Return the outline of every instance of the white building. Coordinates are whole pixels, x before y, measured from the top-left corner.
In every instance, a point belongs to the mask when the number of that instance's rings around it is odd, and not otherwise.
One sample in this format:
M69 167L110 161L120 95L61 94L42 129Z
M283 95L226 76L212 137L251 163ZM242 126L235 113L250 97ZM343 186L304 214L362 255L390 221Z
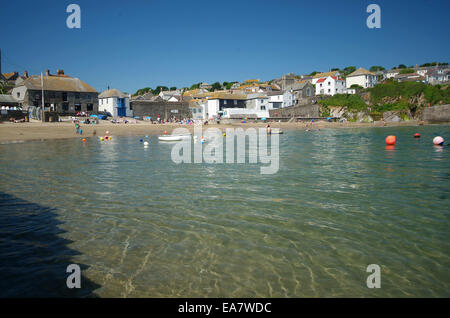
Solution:
M283 92L279 91L275 92L273 92L267 93L268 99L268 106L269 110L271 109L275 109L282 108L283 106L283 96L284 96Z
M101 93L98 97L99 103L98 107L99 111L105 112L109 112L113 117L133 117L133 112L130 106L130 96L125 94L120 91L116 89L110 89Z
M332 96L336 94L344 94L346 91L346 87L345 80L341 78L333 76L329 76L326 78L322 78L317 81L315 85L316 85L316 95L330 95Z
M359 69L353 72L346 77L346 88L350 88L353 85L358 85L364 88L369 88L375 86L377 83L377 78L376 74L367 70L363 68L359 68Z
M293 106L297 104L296 96L291 89L286 89L283 94L283 102L282 107L288 107Z
M341 75L339 71L329 71L331 72L322 73L318 73L315 75L313 77L311 81L312 84L316 84L319 80L328 78L329 76L334 77L340 77Z
M401 71L397 69L393 69L391 70L385 71L385 75L384 78L387 79L393 78L399 74L400 72Z
M254 115L260 118L265 117L269 117L269 98L260 94L241 94L219 93L215 93L204 102L203 107L203 119L209 119L220 116L228 118L232 115L236 115L249 116Z

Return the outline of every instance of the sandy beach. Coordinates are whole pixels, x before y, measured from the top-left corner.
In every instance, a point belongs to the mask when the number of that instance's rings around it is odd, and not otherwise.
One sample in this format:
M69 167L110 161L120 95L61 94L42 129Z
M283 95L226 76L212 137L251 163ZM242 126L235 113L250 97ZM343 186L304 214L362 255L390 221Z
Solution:
M111 136L125 136L154 135L163 134L166 130L169 134L176 128L182 127L193 131L193 126L174 124L153 124L141 121L137 123L121 124L114 124L105 122L95 125L82 125L83 135L76 134L74 124L69 122L51 123L32 122L26 123L10 123L8 122L0 123L0 143L11 142L57 139L90 137L97 136L104 136L107 130ZM332 128L350 128L373 127L381 127L381 124L367 123L352 123L354 122L341 123L320 121L313 124L313 129ZM212 127L216 127L221 129L241 127L245 129L251 127L266 127L264 123L238 123L234 124L211 124L203 126L204 129ZM278 123L270 122L271 128L280 128L283 130L305 130L310 123L290 123L282 122ZM384 126L419 126L419 121L407 121L398 123L385 123Z

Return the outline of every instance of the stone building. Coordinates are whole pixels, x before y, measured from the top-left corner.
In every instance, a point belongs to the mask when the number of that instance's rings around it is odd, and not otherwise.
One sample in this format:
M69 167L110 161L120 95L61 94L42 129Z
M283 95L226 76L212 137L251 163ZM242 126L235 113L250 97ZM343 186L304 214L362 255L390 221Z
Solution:
M131 107L133 111L133 115L142 118L146 117L150 117L154 120L156 120L158 116L163 120L167 120L173 118L177 119L190 118L192 117L189 107L189 103L184 101L182 102L174 102L164 101L161 97L157 96L149 100L131 100Z
M66 115L75 114L78 112L83 112L94 113L98 112L98 92L91 86L77 78L73 78L68 76L60 69L56 75L51 75L48 69L43 77L44 95L45 110L54 111L61 115ZM42 93L41 76L37 75L32 75L19 83L12 89L12 96L18 100L24 110L26 110L30 107L42 107Z

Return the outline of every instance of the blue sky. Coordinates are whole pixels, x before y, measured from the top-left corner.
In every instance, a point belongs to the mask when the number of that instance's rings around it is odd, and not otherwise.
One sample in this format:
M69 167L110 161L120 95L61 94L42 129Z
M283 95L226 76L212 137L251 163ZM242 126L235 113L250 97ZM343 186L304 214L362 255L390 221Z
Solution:
M450 62L449 54L450 50L448 15L450 4L448 0L409 1L401 0L360 0L284 1L248 0L206 1L138 0L122 1L110 0L30 1L3 1L0 7L0 19L2 26L0 46L3 54L2 72L27 70L32 74L38 74L48 68L54 73L59 69L64 69L65 73L83 80L102 92L108 85L133 94L139 88L161 85L183 87L199 82L241 81L251 78L269 80L290 72L302 74L352 65L368 68L373 65L381 65L387 68L400 64L413 65L433 61ZM66 8L71 2L81 6L81 29L68 29ZM368 29L366 8L371 2L381 6L381 29Z

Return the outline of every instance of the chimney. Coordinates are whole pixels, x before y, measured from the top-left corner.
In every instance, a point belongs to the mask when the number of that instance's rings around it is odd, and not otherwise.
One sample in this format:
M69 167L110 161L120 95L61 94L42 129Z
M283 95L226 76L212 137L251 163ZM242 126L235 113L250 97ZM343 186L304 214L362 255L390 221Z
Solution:
M28 73L25 69L24 73L24 77L27 78L29 77Z
M49 69L46 69L46 73L45 71L46 76L50 76L50 72Z
M58 76L64 75L64 71L61 69L60 71L58 68L57 73Z

